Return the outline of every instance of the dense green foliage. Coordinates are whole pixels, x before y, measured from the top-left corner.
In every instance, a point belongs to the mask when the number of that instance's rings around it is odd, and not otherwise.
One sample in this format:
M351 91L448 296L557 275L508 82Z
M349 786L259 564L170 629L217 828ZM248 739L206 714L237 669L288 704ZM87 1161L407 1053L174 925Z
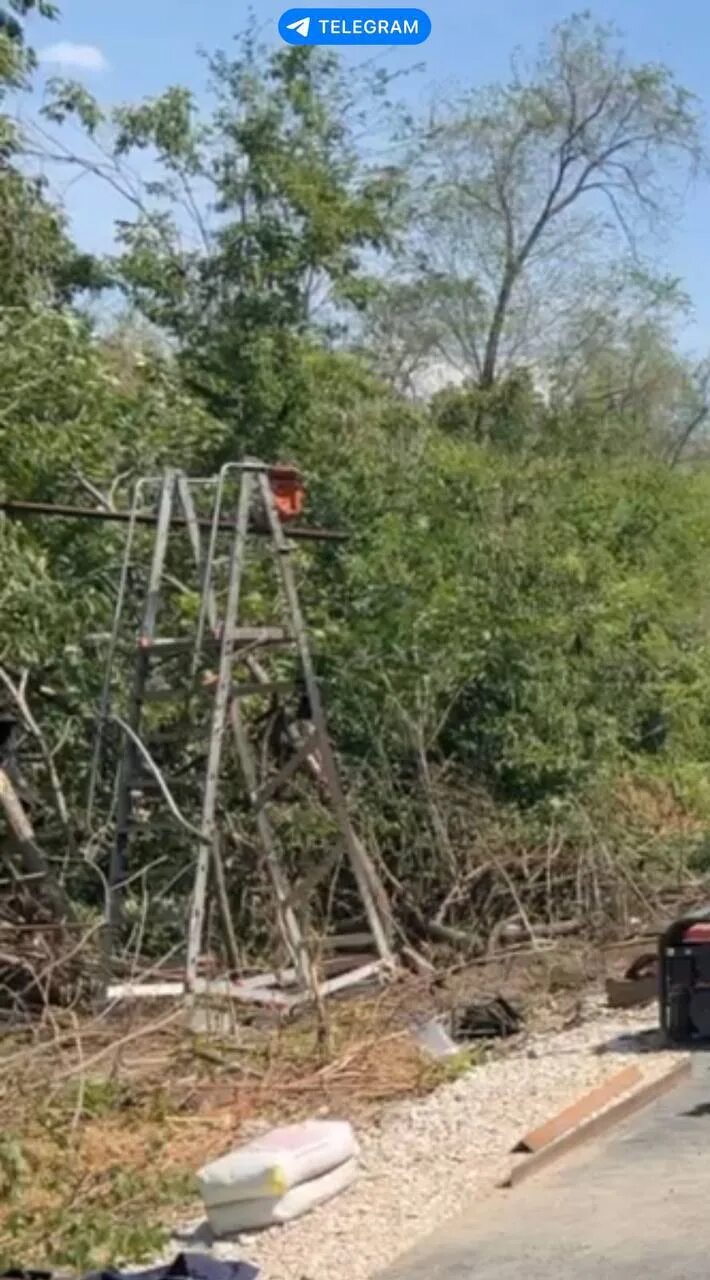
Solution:
M605 33L578 19L556 35L537 90L522 81L472 104L442 126L472 163L471 181L451 203L451 177L398 164L369 166L357 147L360 128L391 119L386 77L358 85L334 59L306 49L265 51L248 36L236 58L214 57L215 112L203 120L187 91L173 86L159 100L104 112L79 85L57 84L44 113L55 128L72 114L101 146L119 190L125 163L146 152L161 172L127 208L114 256L96 264L69 242L62 216L30 174L22 135L7 117L0 118L7 159L0 168L0 492L9 496L77 501L101 493L123 504L132 478L170 461L201 474L246 451L298 461L310 478L310 518L350 529L348 548L314 554L301 574L335 735L362 822L382 855L403 911L427 918L443 903L460 926L488 908L480 933L519 910L519 893L540 919L589 904L567 861L556 899L540 900L524 859L553 837L581 866L605 821L614 859L646 860L659 831L622 806L621 793L670 795L667 839L687 812L702 825L710 816L703 776L710 759L710 654L707 643L710 482L701 464L672 467L703 425L706 373L679 354L670 335L677 290L663 280L630 278L621 253L614 295L600 285L568 306L569 347L556 320L554 345L525 344L522 315L544 316L553 283L512 240L494 241L506 219L508 182L517 173L525 203L507 210L533 228L542 156L562 146L563 181L598 171L609 183L614 131L630 111L644 134L622 202L626 218L646 172L656 200L656 166L669 153L698 153L696 109L665 72L627 66ZM80 841L87 735L100 673L82 637L107 626L121 541L111 528L0 522L2 631L0 661L15 680L27 666L31 704L58 754ZM404 396L401 371L438 352L440 383L451 371L452 333L474 352L465 381L433 395ZM564 103L553 92L561 66L584 85L589 114L605 75L618 78L611 117L573 123L559 142ZM464 205L471 220L465 281L416 254L423 235L440 244ZM108 282L123 292L130 322L107 336L94 330L81 305L86 292ZM489 857L515 860L482 901L466 888ZM30 72L31 59L0 31L5 83ZM598 234L597 216L566 224L567 204L558 211L568 248ZM38 831L59 863L67 833L40 809ZM242 926L263 941L243 884L234 884ZM71 881L77 897L94 904L96 882L87 875ZM490 141L493 169L477 170L481 131ZM313 813L303 828L314 849L326 837ZM485 275L506 291L502 309L481 287ZM494 214L483 212L499 175L503 194ZM475 246L498 253L499 281ZM538 232L546 266L556 229ZM244 863L250 889L258 888L260 867ZM403 278L384 289L385 267L395 265Z

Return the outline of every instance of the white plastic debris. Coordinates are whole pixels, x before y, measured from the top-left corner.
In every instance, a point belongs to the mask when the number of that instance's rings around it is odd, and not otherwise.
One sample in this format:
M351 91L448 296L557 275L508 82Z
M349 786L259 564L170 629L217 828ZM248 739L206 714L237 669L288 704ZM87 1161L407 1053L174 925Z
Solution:
M413 1035L420 1048L427 1054L436 1059L440 1059L453 1056L461 1052L462 1046L453 1040L440 1019L433 1018L413 1028Z
M249 1201L266 1200L277 1202L292 1188L319 1178L359 1156L359 1149L352 1127L346 1121L310 1120L302 1123L275 1129L202 1168L197 1175L199 1188L206 1208Z
M358 1161L354 1157L327 1173L293 1187L280 1197L267 1197L211 1205L207 1207L208 1221L214 1235L218 1237L285 1224L299 1217L330 1200L342 1192L355 1181L358 1170Z

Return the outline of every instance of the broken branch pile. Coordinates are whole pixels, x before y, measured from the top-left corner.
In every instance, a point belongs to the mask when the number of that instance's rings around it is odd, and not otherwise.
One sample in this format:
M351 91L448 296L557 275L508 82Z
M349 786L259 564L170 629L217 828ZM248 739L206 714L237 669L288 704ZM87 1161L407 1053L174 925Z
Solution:
M9 917L4 903L0 920L0 1016L5 1021L16 1022L35 1015L45 1008L83 1005L96 986L97 962L85 934L77 942L76 931L59 924L27 924L21 919Z

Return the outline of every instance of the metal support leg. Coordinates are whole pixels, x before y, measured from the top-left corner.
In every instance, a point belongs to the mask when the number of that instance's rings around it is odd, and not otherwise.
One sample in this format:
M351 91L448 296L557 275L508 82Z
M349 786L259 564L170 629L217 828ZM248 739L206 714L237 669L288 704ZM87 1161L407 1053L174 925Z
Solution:
M175 471L167 470L164 476L160 496L158 518L148 588L138 644L132 693L127 721L134 734L139 735L146 687L150 667L150 647L155 634L162 578L165 565L175 486ZM140 762L132 738L125 736L119 775L115 836L109 870L106 921L106 955L112 955L116 936L121 923L123 893L122 888L128 872L128 851L132 822L132 790Z
M198 851L189 930L186 977L188 990L194 991L199 959L201 953L209 869L210 851L216 837L216 810L220 778L223 744L230 698L234 652L234 630L238 617L253 480L251 475L245 474L242 479L230 564L228 593L221 642L218 674L214 700L201 828L203 839Z
M305 625L289 559L291 549L278 517L266 472L259 475L260 490L271 529L285 599L290 615L311 710L311 717L318 741L318 755L326 785L379 955L386 963L395 963L387 935L388 917L383 920L375 898L375 886L379 884L379 879L351 825L329 738L319 689L310 653ZM382 888L381 899L385 896Z

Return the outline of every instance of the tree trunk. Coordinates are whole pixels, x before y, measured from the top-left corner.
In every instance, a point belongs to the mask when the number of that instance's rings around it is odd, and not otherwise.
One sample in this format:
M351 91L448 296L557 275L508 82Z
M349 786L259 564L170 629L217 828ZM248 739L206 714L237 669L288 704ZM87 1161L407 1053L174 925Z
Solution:
M57 920L71 919L73 913L68 899L62 887L53 876L44 854L36 843L32 825L23 807L11 780L4 768L0 766L0 805L14 839L14 851L18 854L22 875L32 878L36 885L36 894L47 906Z
M498 358L500 343L515 282L518 272L514 264L506 269L498 296L486 343L484 357L479 383L480 389L489 390L494 384L496 379Z

